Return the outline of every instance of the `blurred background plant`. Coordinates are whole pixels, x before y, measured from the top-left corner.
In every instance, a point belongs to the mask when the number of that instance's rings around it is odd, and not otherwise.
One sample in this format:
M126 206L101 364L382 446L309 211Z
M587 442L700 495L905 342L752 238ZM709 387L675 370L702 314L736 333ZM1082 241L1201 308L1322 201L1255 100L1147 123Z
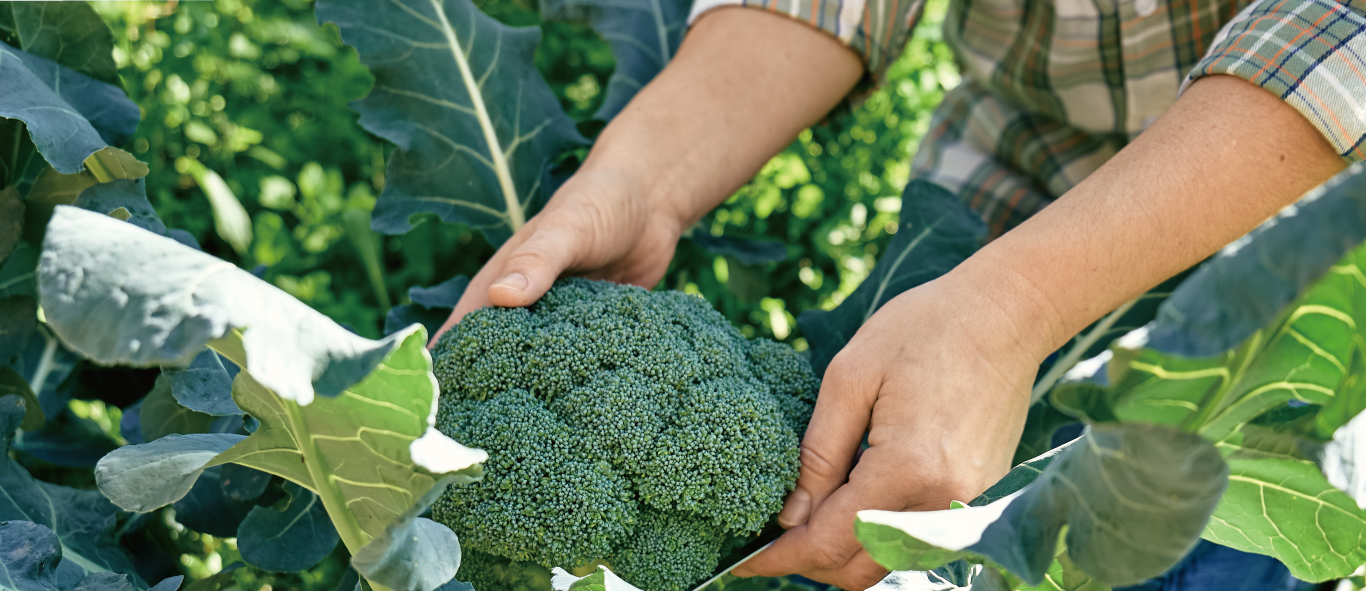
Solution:
M388 307L407 302L407 289L474 273L493 251L478 232L430 217L406 235L384 236L370 231L370 212L384 184L384 163L391 146L362 129L348 103L367 94L373 79L352 48L343 46L334 26L319 27L307 0L215 0L211 2L91 2L115 31L115 57L126 89L143 110L143 121L128 149L152 168L146 182L150 200L167 226L186 230L211 254L239 264L365 337L379 337ZM754 266L710 253L684 240L662 285L704 295L748 336L763 336L807 348L794 320L803 310L835 307L864 279L896 230L901 190L908 181L910 160L943 94L959 77L939 32L947 0L932 0L908 50L891 69L884 84L859 104L838 109L827 121L805 132L705 221L712 234L782 241L789 251L785 261ZM592 119L615 63L607 43L584 25L542 22L534 0L484 0L479 8L506 24L544 28L535 63L581 131L592 138L602 126ZM234 542L184 529L168 509L152 515L151 540L181 557L178 569L196 579L209 577L237 560ZM334 589L345 568L345 556L335 555L308 571L283 576L245 567L232 572L236 586L247 589ZM117 438L118 408L91 407L83 412Z

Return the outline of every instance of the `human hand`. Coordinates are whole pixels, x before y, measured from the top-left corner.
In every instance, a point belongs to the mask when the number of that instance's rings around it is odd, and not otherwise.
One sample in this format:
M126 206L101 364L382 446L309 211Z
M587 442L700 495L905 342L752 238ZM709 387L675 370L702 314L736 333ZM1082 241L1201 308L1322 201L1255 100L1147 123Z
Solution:
M589 169L576 173L555 194L545 208L505 243L473 278L450 317L431 338L431 343L469 312L490 305L509 307L527 306L539 299L564 272L651 288L662 279L683 230L692 220L630 175L613 170Z
M812 420L802 442L800 476L778 519L787 532L767 550L733 571L738 576L779 576L793 573L855 591L875 585L888 572L869 557L853 534L856 512L863 509L904 510L947 510L951 500L969 501L1005 475L1022 431L1036 369L1046 351L1045 329L1019 324L1012 303L995 303L992 290L969 284L958 288L948 276L897 296L872 316L828 366ZM855 459L866 430L870 447Z

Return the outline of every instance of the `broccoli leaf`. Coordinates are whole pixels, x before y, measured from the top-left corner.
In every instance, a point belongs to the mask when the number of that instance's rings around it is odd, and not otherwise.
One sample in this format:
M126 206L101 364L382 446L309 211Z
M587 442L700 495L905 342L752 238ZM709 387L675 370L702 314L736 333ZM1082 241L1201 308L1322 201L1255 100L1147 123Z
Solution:
M412 304L395 306L388 312L385 322L385 335L391 334L415 323L420 323L426 328L429 334L434 334L448 317L468 286L469 280L467 276L456 276L429 288L411 287L408 293Z
M373 211L373 229L385 233L402 233L412 229L411 215L436 212L444 221L465 223L482 230L492 244L499 245L526 222L537 206L548 198L546 171L553 158L566 150L586 144L537 70L532 59L540 38L540 28L510 28L485 15L470 0L323 0L317 4L318 21L338 24L344 42L356 48L376 79L371 95L352 104L364 128L399 145L389 161L386 183Z
M552 588L556 591L641 591L619 577L605 566L600 565L596 571L584 577L576 577L559 567L553 568Z
M903 194L900 227L868 278L842 303L832 311L804 311L797 322L811 345L811 362L818 375L822 375L830 362L862 325L883 305L897 295L939 277L973 254L986 234L986 227L979 216L953 194L939 186L926 181L916 180L908 184Z
M163 368L163 374L176 401L188 409L213 416L239 415L244 413L232 400L232 380L238 370L237 366L231 363L224 363L222 357L208 348L199 353L188 367L180 368L169 367Z
M62 68L55 63L0 44L0 77L8 82L0 90L0 116L25 122L28 133L38 152L60 173L73 174L81 171L87 158L108 144L125 142L135 129L140 118L140 111L119 88ZM26 127L10 124L5 129L11 134L22 134ZM26 167L22 166L11 172L10 184L14 184ZM53 88L61 88L60 94Z
M25 379L13 368L0 368L0 397L15 395L25 399L25 415L20 426L24 431L32 431L40 429L46 425L47 421L43 413L37 397Z
M1100 582L1112 585L1132 584L1160 574L1177 562L1193 546L1226 486L1228 469L1213 445L1196 436L1155 425L1125 424L1097 426L1056 456L1036 479L1018 492L984 506L926 512L861 511L854 530L867 551L878 562L891 570L927 570L962 558L988 562L1018 576L1031 585L1039 585L1054 559L1056 546L1064 528L1069 557L1081 571Z
M95 466L101 457L119 446L91 419L78 416L69 409L64 409L51 419L44 428L36 431L27 431L13 443L13 449L53 464L61 466L86 468Z
M224 538L238 537L240 524L256 506L249 502L228 498L222 485L224 469L230 466L215 466L204 470L188 493L173 504L177 522L192 530Z
M1301 445L1291 433L1248 424L1218 443L1219 450L1226 458L1230 468L1229 487L1213 515L1203 535L1205 539L1240 550L1270 555L1284 563L1296 578L1316 582L1346 576L1366 561L1366 512L1347 494L1333 486L1318 467L1301 449Z
M228 348L243 356L238 360L255 379L283 398L308 405L315 393L333 397L370 374L382 359L399 347L403 334L376 341L357 336L277 288L224 261L116 219L72 207L58 206L50 223L39 268L42 306L49 324L69 347L100 363L139 366L189 364L208 342Z
M401 347L379 365L370 377L347 390L343 396L318 399L304 408L289 404L261 386L248 372L239 373L234 382L234 398L239 406L262 423L247 439L215 460L214 464L234 462L289 479L321 495L334 494L359 525L363 540L346 540L353 552L382 532L437 483L439 474L458 473L464 483L478 478L478 465L488 457L483 451L466 448L432 429L438 391L431 373L431 359L425 348L426 332L419 328L401 333L404 338Z
M0 522L0 591L58 591L56 572L62 557L61 546L55 533L44 526L27 521L16 520Z
M25 204L21 198L17 186L0 187L0 264L3 264L18 245L23 231ZM1 186L4 181L0 181Z
M244 561L263 570L281 572L295 572L311 568L333 551L339 540L339 536L317 495L293 483L287 483L284 488L286 497L274 507L254 507L240 525L235 535Z
M0 397L0 431L3 435L0 445L0 491L0 521L30 521L48 528L55 533L62 549L63 562L87 572L116 572L135 575L133 566L114 538L117 509L97 491L85 491L38 481L8 455L13 436L25 414L23 399L16 396Z
M157 377L153 390L142 400L139 412L140 423L143 440L150 442L172 434L184 435L214 432L211 428L215 417L207 414L194 411L178 403L173 395L168 381L164 374Z
M1154 341L1155 334L1177 334L1167 329L1169 322L1161 319L1120 339L1101 357L1080 365L1054 393L1054 401L1065 410L1092 421L1113 419L1174 425L1217 442L1251 419L1291 400L1332 407L1341 404L1359 408L1364 394L1360 387L1343 387L1348 383L1362 380L1362 343L1356 328L1366 322L1366 285L1361 282L1366 264L1366 246L1351 252L1293 304L1281 311L1268 326L1259 328L1232 350L1206 357L1188 357L1165 350L1175 336ZM1201 282L1180 287L1173 300L1191 285L1216 301L1227 288L1210 293ZM1321 425L1323 433L1330 436L1337 424Z
M244 439L242 435L200 433L187 435L169 435L148 443L121 447L102 458L96 466L95 477L101 492L115 504L127 511L147 512L177 501L188 493L199 476L213 459Z
M461 549L456 535L447 526L419 516L427 511L457 478L447 477L429 489L402 515L390 524L381 535L370 542L352 557L352 567L367 579L400 591L432 591L452 581L461 564Z
M23 51L55 61L64 67L112 85L121 85L113 55L114 42L112 32L103 19L87 3L62 1L20 2L0 2L0 31L8 32L15 37Z
M692 4L691 0L547 0L540 5L545 20L578 22L589 25L609 43L616 60L616 67L608 81L602 105L594 116L597 120L609 121L621 111L637 92L663 69L677 51L686 28L686 20Z
M253 501L262 495L271 482L271 475L248 467L236 464L231 464L221 467L221 487L226 497L233 501L242 502Z

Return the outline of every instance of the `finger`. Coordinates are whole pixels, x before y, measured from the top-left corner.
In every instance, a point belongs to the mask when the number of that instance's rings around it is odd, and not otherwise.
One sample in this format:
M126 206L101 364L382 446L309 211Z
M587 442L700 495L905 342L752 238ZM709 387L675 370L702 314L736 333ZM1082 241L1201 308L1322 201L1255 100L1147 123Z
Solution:
M540 221L535 231L519 246L508 255L502 266L501 274L487 289L488 298L493 305L505 307L520 307L532 304L547 292L559 276L576 262L588 236L573 223L571 216L553 216Z
M469 312L491 305L488 298L488 287L496 277L500 276L502 265L498 252L494 257L472 278L449 316L431 337L427 349L433 349L442 335L453 327Z
M802 441L800 455L801 465L795 490L791 493L778 517L779 525L788 529L806 523L814 509L845 482L868 425L879 382L874 371L865 361L849 355L839 355L829 366L810 422Z
M883 579L891 571L876 562L865 552L859 552L846 565L840 568L831 570L816 570L800 573L804 577L842 589L857 590L868 589Z
M874 447L865 452L859 465L851 475L850 482L840 487L814 510L807 524L790 529L767 550L743 564L747 572L765 576L779 576L792 573L832 572L850 568L850 563L863 549L853 530L858 511L869 509L904 510L908 499L916 496L915 486L904 483L898 476L905 471L906 464L896 454ZM851 572L867 572L867 565L860 567Z

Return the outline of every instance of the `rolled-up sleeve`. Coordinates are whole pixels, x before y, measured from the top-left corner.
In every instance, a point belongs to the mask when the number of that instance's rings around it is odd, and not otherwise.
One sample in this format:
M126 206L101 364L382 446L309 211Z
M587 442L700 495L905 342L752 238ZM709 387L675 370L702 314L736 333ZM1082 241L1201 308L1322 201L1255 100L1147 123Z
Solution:
M863 87L880 83L886 70L898 57L906 45L911 30L922 14L925 0L695 0L688 21L689 25L706 11L725 6L742 6L771 12L798 20L831 35L859 53L863 58L868 76Z
M1231 75L1247 80L1280 97L1304 115L1345 159L1356 162L1366 159L1366 63L1366 2L1323 0L1257 0L1243 10L1219 32L1207 54L1192 70L1185 84L1208 75Z

